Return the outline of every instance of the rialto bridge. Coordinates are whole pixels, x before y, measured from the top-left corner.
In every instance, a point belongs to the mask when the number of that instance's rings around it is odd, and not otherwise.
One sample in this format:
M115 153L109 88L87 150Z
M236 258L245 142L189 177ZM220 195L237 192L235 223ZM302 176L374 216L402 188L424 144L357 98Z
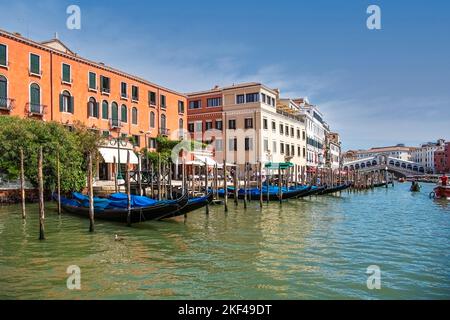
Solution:
M344 171L353 171L366 172L382 170L387 170L391 172L396 173L401 176L421 175L425 173L425 167L421 164L396 158L390 157L386 155L379 155L377 156L355 160L350 162L344 163L343 166Z

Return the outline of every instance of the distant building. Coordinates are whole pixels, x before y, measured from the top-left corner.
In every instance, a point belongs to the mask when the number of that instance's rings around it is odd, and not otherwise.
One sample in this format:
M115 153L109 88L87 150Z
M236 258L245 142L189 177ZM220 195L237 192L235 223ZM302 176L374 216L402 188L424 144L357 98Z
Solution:
M435 153L438 151L444 151L445 139L440 139L435 142L430 142L422 144L422 145L414 150L412 154L412 161L419 163L425 167L428 173L432 173L436 172L435 165Z
M441 174L444 173L450 173L450 142L446 142L441 150L438 150L434 152L434 165L435 173Z
M389 157L396 158L402 160L408 161L412 161L412 154L416 148L412 147L408 147L402 144L395 145L397 146L377 147L371 148L367 150L358 150L356 153L358 159L363 159L381 155L388 155Z
M326 157L327 166L332 167L330 168L336 169L340 167L341 161L341 143L339 134L334 132L329 132L326 137L327 142Z

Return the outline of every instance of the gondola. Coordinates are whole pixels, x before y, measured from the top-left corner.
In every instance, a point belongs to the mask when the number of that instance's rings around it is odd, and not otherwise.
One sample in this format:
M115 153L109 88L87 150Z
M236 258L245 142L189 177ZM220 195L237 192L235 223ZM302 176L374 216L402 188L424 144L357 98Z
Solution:
M327 187L324 189L318 192L318 195L324 195L331 194L337 192L342 191L350 187L350 184L344 184L334 187Z
M303 194L308 192L311 188L310 186L303 186L293 190L287 190L286 188L282 188L281 200L285 200L297 197ZM270 187L268 191L266 186L264 187L262 193L263 201L280 201L280 199L278 187ZM254 200L260 200L261 192L259 188L247 189L247 199ZM228 187L228 198L234 198L234 187ZM238 199L244 199L245 195L244 189L239 189L238 194ZM225 193L223 189L219 189L219 196L223 197Z
M201 208L206 206L206 205L211 203L214 197L214 194L211 190L206 196L194 198L190 198L185 206L179 210L175 211L170 214L159 219L160 220L165 219L172 218L183 215Z
M410 188L410 192L420 192L421 188L421 187L418 183L414 183Z
M312 196L317 194L326 188L324 187L326 186L312 186L310 190L304 194L297 197L299 198L303 197Z
M375 182L374 187L383 187L387 185L387 182L382 182L380 183L376 183Z
M181 197L175 200L169 200L157 201L153 200L152 204L147 206L133 206L130 211L131 223L135 223L150 220L158 220L177 212L184 208L188 203L189 199L187 193L184 193ZM101 207L95 205L95 200L94 203L94 215L95 219L118 222L127 222L128 212L127 208L123 208L123 202L110 200L112 204L102 209ZM84 217L89 217L89 208L76 199L69 199L65 197L61 197L61 206L64 211L68 213Z

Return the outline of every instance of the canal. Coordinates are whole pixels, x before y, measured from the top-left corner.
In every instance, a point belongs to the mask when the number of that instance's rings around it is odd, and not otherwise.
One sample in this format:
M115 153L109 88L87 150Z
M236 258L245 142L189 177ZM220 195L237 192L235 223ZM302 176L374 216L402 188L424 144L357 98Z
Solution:
M57 217L54 204L47 204L46 217L46 241L38 241L37 205L29 205L27 222L22 222L19 206L0 207L0 299L413 299L450 299L450 203L431 200L427 196L433 185L423 185L422 192L414 194L408 191L409 184L396 184L394 188L381 188L371 191L310 198L280 204L272 203L261 211L257 202L251 202L245 212L242 202L236 209L231 201L229 213L225 214L222 206L212 206L208 217L203 209L189 214L187 219L137 224L132 227L96 221L96 233L88 234L89 221L67 215ZM80 266L81 274L81 290L68 290L66 269L72 265ZM368 290L366 269L372 265L379 266L381 273L381 289ZM115 233L122 237L124 241L114 241Z

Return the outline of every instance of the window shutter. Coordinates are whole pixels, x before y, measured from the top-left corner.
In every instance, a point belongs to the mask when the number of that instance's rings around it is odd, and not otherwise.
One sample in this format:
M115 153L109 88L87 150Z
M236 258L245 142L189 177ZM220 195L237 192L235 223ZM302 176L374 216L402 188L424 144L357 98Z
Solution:
M68 112L72 113L73 115L74 111L74 98L72 95L70 98L69 108Z
M62 94L61 93L59 97L60 97L59 101L60 99L60 112L63 112L63 106L64 102L63 98L64 99Z
M92 116L93 114L92 115L93 110L91 110L91 103L92 102L88 101L87 106L87 113L88 117Z
M0 65L2 65L6 66L7 61L6 52L6 46L4 45L0 45Z
M99 104L97 101L95 104L94 115L96 118L99 118Z

